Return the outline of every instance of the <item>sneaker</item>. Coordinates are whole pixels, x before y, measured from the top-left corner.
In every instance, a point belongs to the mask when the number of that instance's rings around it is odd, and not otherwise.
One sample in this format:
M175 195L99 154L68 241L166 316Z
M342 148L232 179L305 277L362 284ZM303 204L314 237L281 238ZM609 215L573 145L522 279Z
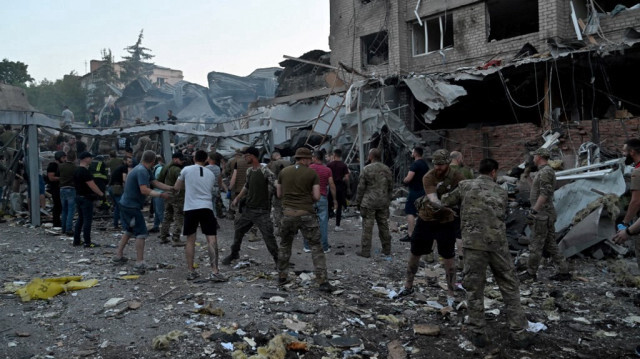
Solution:
M477 333L471 333L469 340L473 343L473 345L479 348L483 348L487 346L488 342L488 338L486 334L484 333L481 334Z
M535 339L534 335L523 330L518 333L511 333L510 337L513 347L517 349L526 349L530 347L534 343Z
M358 256L365 258L370 258L370 253L364 253L361 251L357 251L359 252L354 253Z
M524 272L518 275L518 280L519 278L520 282L531 281L536 281L537 279L537 275L535 274L531 274L527 271L524 271Z
M323 292L330 293L334 291L335 289L332 285L325 281L319 285L319 290Z
M311 249L306 247L303 247L303 251L306 253L310 253L311 251Z
M331 249L329 248L325 249L327 250L323 250L324 254L330 253Z
M414 288L408 288L404 287L395 295L394 299L401 298L410 295L414 293Z
M568 281L572 279L572 275L569 273L558 273L550 277L551 280L556 281Z
M410 242L411 239L409 235L407 235L399 239L400 242Z
M231 264L233 260L239 259L239 254L237 253L232 253L224 258L221 263L224 265L229 265Z
M141 274L145 274L147 270L147 268L146 264L142 262L143 263L136 263L133 268L136 273Z
M340 232L345 230L339 226L336 226L334 229L335 232Z
M157 233L159 232L159 228L155 227L153 228L152 228L147 232L152 233Z
M229 280L225 276L219 273L210 273L208 277L209 280L213 282L226 282Z
M194 280L200 277L199 273L194 270L193 270L189 272L186 279L189 281Z
M128 262L128 258L124 257L118 257L114 256L111 260L112 263L117 264L124 264Z
M84 244L84 248L97 248L101 247L101 245L96 243L90 243L88 244Z

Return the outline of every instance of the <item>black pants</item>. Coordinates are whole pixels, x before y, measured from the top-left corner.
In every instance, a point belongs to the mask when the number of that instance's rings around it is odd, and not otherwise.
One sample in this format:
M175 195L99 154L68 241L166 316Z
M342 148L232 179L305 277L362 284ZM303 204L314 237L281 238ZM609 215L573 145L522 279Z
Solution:
M342 210L347 206L346 199L347 188L345 182L340 181L335 183L336 187L336 197L338 204L335 214L336 220L336 226L340 226L342 214ZM333 196L329 193L328 199L329 207L329 214L332 218L334 215L332 203L333 203Z
M52 213L53 219L53 226L56 227L61 227L61 218L62 206L60 194L60 188L56 188L51 190L52 199L53 203Z

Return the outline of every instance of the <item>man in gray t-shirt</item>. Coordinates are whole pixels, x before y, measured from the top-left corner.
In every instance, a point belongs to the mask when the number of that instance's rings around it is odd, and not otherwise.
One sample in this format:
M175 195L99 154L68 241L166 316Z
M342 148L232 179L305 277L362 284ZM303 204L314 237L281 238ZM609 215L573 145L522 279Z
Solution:
M69 107L65 105L63 110L62 113L63 120L62 121L62 127L70 127L71 125L74 121L74 116L73 112L69 109Z

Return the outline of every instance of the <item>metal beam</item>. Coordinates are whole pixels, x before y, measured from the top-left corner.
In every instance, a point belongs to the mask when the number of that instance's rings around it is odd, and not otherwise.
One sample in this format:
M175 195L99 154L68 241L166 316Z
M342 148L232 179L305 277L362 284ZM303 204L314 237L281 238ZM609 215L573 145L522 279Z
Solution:
M39 147L37 133L37 127L34 123L28 126L27 133L28 149L27 154L28 158L29 192L30 199L29 200L30 206L31 224L34 226L38 226L41 224L40 211L39 174L38 170L39 166Z

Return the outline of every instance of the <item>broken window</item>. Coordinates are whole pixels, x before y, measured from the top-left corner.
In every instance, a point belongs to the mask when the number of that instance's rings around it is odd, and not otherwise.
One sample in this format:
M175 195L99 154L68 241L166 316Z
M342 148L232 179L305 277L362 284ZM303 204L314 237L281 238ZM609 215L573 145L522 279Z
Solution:
M506 39L539 31L538 0L490 0L486 2L487 12L487 21L488 41Z
M158 86L162 86L165 82L166 79L164 78L158 77L156 81L156 83Z
M453 47L453 16L450 14L434 17L433 18L422 20L422 25L416 22L413 26L413 55L415 56L425 54L431 52Z
M363 66L370 65L379 65L388 63L389 54L388 39L388 31L381 31L376 33L364 36L361 38L362 52L362 62Z

